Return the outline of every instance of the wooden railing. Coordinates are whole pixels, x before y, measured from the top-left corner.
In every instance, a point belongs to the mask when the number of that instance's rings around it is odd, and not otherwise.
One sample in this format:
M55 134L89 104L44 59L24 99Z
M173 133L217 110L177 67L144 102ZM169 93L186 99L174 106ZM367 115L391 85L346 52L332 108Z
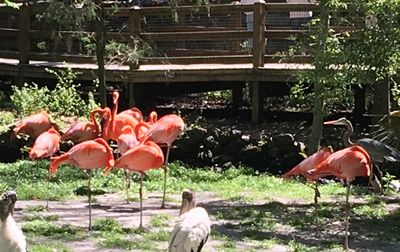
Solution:
M242 5L238 4L202 6L201 7L185 6L178 7L176 11L180 22L174 22L170 7L141 7L120 8L116 11L111 8L107 8L108 19L110 28L107 32L107 39L123 43L129 43L134 37L150 44L154 51L153 55L141 58L138 64L198 64L202 63L227 64L252 63L254 67L261 67L267 62L275 62L280 59L274 57L275 49L269 49L269 45L276 41L285 41L289 44L289 38L306 35L305 29L296 29L287 24L274 25L270 18L275 16L280 23L279 15L290 20L288 12L295 12L318 11L318 6L314 4L267 4L263 2L258 2L253 5ZM76 31L54 31L42 29L35 16L46 11L47 6L42 4L31 6L21 6L19 10L3 6L0 9L0 57L18 59L20 64L29 64L29 60L81 63L95 63L95 55L89 55L82 47L78 39L73 39L74 50L62 48L57 48L72 35L94 35L93 27L88 26L86 30ZM57 33L58 45L46 51L40 51L36 44L41 41L46 41L51 44ZM249 13L253 13L253 26L251 30L246 27L245 17ZM309 60L308 56L300 56L294 61L303 62ZM244 45L249 42L252 38L252 47Z

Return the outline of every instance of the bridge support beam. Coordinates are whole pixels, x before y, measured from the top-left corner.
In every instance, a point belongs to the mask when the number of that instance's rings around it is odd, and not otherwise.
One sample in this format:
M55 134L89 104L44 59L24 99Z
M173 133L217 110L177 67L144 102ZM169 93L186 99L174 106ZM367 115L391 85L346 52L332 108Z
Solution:
M234 87L232 90L232 101L233 107L234 109L238 109L243 103L243 88L241 85L237 87Z
M128 96L128 104L130 108L136 106L137 106L135 96L135 92L134 90L135 88L133 83L129 83L127 84Z

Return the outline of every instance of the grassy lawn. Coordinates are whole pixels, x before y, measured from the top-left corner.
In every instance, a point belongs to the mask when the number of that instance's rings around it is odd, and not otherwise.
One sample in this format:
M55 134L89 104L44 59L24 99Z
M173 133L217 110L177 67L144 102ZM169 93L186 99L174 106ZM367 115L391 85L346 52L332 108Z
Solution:
M211 251L341 251L342 235L343 206L345 189L340 183L330 183L320 186L321 197L318 209L318 227L315 223L313 201L313 190L299 179L285 180L278 177L265 174L255 174L249 169L239 167L221 171L206 169L189 168L179 163L172 163L169 168L167 191L169 204L178 207L180 203L180 194L183 189L188 188L195 190L200 197L199 203L208 210L213 222L211 239L204 250ZM43 204L32 204L23 208L17 218L27 237L30 251L80 251L78 244L84 243L97 248L143 251L165 251L171 230L177 215L177 209L173 208L165 211L149 206L149 219L145 224L145 230L139 230L134 226L126 224L124 220L106 216L94 218L93 231L89 232L81 226L63 222L63 217L55 211L47 211ZM12 164L0 164L0 188L15 188L20 201L50 200L68 203L72 201L84 201L87 190L87 176L83 171L67 166L61 166L55 176L48 180L47 175L48 161L27 161L23 160ZM400 201L397 195L382 197L373 195L365 188L352 186L352 202L350 246L358 249L371 248L378 250L389 251L391 244L398 244L400 240ZM102 202L103 195L119 195L121 204L126 200L125 179L122 171L114 170L105 176L100 169L93 173L92 190L95 195L94 204L99 197L98 205L105 208L112 203ZM144 183L144 206L149 205L150 195L162 193L162 170L155 170L148 173ZM138 178L137 174L132 174L132 182L129 191L131 204L137 204ZM87 208L75 210L87 215ZM107 208L108 213L113 210Z

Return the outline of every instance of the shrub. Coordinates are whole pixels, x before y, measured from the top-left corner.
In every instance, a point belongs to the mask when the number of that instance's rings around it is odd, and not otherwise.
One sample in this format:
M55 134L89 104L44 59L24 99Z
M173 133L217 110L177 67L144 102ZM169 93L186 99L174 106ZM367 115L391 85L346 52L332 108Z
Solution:
M81 116L88 115L88 112L99 105L94 101L93 93L89 93L89 98L87 102L84 101L79 94L77 88L81 85L76 83L76 78L79 73L73 71L69 68L64 71L57 71L46 69L49 73L56 75L57 83L55 89L50 90L46 87L40 87L35 83L29 84L25 83L22 87L13 86L13 94L11 95L11 99L14 108L18 116L26 116L42 110L46 110L56 114L59 116Z

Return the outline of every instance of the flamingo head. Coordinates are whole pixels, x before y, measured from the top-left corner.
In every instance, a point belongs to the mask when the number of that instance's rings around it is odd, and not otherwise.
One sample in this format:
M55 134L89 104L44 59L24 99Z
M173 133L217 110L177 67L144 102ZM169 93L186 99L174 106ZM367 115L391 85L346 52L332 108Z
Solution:
M182 194L182 202L180 210L180 215L181 215L187 212L191 209L195 207L196 207L195 194L193 191L186 189L185 189Z
M117 91L113 91L112 94L113 98L113 102L114 104L118 103L119 96L119 92Z

